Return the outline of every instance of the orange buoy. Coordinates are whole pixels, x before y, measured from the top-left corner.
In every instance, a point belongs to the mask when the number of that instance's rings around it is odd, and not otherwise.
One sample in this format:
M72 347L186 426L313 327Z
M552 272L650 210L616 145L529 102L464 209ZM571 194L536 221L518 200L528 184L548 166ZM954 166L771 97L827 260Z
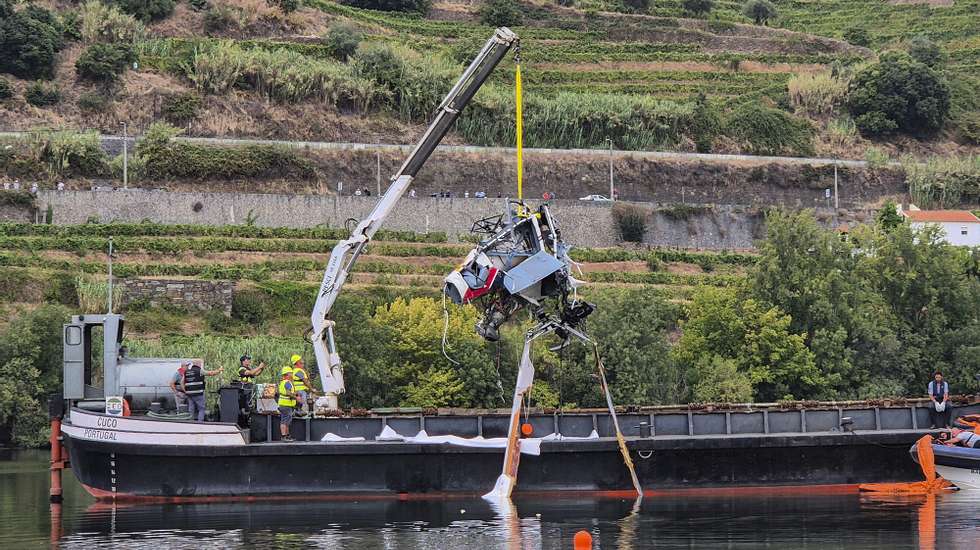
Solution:
M531 424L527 423L523 423L521 426L521 433L526 437L530 437L533 433L533 428Z
M592 548L592 536L588 531L580 530L574 535L573 542L573 546L574 550L584 550Z

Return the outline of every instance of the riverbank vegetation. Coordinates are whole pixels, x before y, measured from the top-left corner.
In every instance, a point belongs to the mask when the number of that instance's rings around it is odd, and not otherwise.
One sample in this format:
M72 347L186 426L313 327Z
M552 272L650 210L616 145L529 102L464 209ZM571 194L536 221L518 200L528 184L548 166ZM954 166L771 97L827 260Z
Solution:
M757 254L633 249L576 249L588 283L581 295L599 307L587 326L600 345L615 400L620 404L873 398L919 395L932 370L943 370L955 393L975 392L974 374L980 371L980 252L945 245L932 230L916 234L898 218L881 217L880 225L853 227L847 239L819 225L811 213L770 213L767 236ZM60 365L60 324L83 304L104 303L97 281L106 275L102 253L111 234L118 252L112 269L121 282L134 277L236 280L231 317L141 301L122 302L127 319L126 342L132 355L202 357L208 365L223 366L230 380L238 355L246 351L275 367L297 352L316 362L303 336L331 240L340 236L338 229L172 226L149 224L0 225L0 305L7 315L0 353L4 370L23 374L0 378L0 410L33 410L32 415L1 418L21 445L44 440L29 437L43 424L43 396L56 389ZM508 326L499 345L486 343L474 335L475 309L450 306L447 352L458 364L447 361L441 351L443 313L439 295L441 278L466 251L466 246L446 243L446 236L390 232L369 247L335 309L348 386L345 407L418 406L502 407L515 378L524 320ZM544 407L601 406L589 350L576 345L555 353L543 343L534 349L538 377L531 403ZM273 368L260 381L273 382Z

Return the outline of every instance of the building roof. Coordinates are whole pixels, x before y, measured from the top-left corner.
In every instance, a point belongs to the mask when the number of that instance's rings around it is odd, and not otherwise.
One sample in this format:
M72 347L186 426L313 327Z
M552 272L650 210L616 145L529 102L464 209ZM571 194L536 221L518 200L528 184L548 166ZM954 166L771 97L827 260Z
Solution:
M909 210L902 213L913 222L936 223L980 223L980 219L971 212L964 210Z

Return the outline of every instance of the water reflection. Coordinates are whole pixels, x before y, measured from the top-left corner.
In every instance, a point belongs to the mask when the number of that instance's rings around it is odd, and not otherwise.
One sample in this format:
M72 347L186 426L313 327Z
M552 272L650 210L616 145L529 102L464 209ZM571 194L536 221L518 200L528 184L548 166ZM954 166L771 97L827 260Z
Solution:
M47 547L52 540L60 548L244 548L421 549L505 550L570 548L575 532L584 529L592 532L596 548L636 549L655 548L847 548L977 549L980 497L966 493L924 497L864 496L853 493L777 495L762 493L747 495L648 496L639 506L632 500L578 498L518 497L509 505L497 506L477 498L440 501L408 500L310 501L111 506L96 503L82 492L72 477L65 478L66 499L57 522L47 502L46 462L40 454L0 462L0 548Z

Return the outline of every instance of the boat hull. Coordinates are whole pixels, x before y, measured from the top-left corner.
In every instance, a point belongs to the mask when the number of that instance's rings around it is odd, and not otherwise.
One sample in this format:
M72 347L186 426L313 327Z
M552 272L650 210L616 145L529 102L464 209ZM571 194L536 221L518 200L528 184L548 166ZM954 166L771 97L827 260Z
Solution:
M490 490L501 470L503 450L400 442L268 443L241 445L151 445L65 436L72 470L87 490L100 499L130 500L221 498L269 498L325 496L376 496L381 497L479 495ZM918 434L877 434L874 440L837 435L760 436L719 438L631 439L628 443L642 486L647 489L827 485L918 480L922 475L902 450L880 446L907 443ZM542 442L540 456L522 455L516 493L577 492L630 494L632 485L615 440L605 438L591 441Z
M940 445L933 445L935 464L937 473L961 489L968 489L975 490L980 489L980 448L975 448L952 447Z

